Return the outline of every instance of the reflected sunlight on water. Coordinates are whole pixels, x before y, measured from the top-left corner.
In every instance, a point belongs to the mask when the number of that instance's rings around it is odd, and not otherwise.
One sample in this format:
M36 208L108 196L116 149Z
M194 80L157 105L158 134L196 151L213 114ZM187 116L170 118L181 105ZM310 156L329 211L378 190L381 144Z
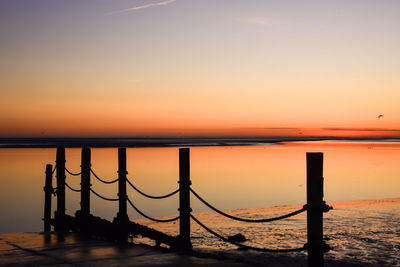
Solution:
M305 203L305 194L306 152L324 152L325 201L329 202L336 201L399 197L400 179L400 168L398 164L400 157L400 143L358 143L318 142L299 142L276 145L231 147L191 147L191 178L193 188L207 200L220 209L237 209L301 204ZM0 178L2 182L0 198L0 208L3 220L0 225L0 232L37 231L42 230L44 172L46 163L55 164L55 149L0 149ZM178 188L178 148L127 148L128 177L135 185L147 193L157 195L168 193ZM178 203L177 195L167 200L149 200L128 189L128 194L136 206L150 216L163 216L177 213ZM117 148L100 149L92 149L92 168L102 179L111 180L117 178ZM106 202L92 195L91 199L92 213L111 220L117 212L118 202ZM73 172L80 172L80 149L66 149L66 167ZM117 184L105 185L99 182L92 176L92 187L96 192L111 198L117 198ZM72 214L79 208L80 194L66 190L67 213ZM67 182L74 188L80 188L80 177L67 176ZM208 210L192 197L192 208L196 213ZM141 218L130 209L129 214L131 218Z

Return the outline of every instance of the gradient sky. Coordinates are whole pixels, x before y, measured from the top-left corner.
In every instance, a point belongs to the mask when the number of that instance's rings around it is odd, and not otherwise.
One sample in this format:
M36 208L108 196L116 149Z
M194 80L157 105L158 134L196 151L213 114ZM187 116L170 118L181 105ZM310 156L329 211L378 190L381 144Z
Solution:
M0 5L0 136L43 135L121 135L216 134L277 134L280 130L270 128L294 128L293 132L319 133L309 129L330 128L326 133L349 134L360 129L369 134L381 133L380 129L390 129L385 134L400 135L400 97L400 1L370 0L300 1L232 0L1 0Z

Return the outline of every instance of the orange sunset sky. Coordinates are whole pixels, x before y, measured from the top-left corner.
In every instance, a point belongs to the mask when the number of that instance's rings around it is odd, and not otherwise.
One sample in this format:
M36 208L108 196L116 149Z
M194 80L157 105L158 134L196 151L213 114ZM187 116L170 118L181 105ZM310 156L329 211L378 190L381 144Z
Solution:
M161 135L317 135L340 136L400 136L400 1L346 0L331 1L205 0L91 0L73 1L51 0L1 0L0 5L0 89L0 136L138 136Z

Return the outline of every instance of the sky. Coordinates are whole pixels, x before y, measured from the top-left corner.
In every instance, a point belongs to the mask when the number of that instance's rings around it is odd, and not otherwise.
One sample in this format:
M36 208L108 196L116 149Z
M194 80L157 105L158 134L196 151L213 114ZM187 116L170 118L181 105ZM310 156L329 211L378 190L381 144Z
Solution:
M204 135L277 135L400 136L400 1L370 0L301 1L295 0L112 0L1 0L0 5L0 136L99 136Z

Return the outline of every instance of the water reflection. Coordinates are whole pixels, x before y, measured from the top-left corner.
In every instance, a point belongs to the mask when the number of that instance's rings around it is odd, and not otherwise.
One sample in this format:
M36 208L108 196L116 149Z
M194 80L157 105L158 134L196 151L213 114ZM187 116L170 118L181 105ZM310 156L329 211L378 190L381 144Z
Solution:
M344 143L322 142L302 143L298 142L280 145L239 147L199 147L191 148L191 177L193 188L206 199L219 208L224 209L250 208L280 205L301 204L305 203L305 152L324 152L325 199L330 202L335 201L392 197L399 197L400 182L399 178L400 143ZM0 210L2 214L2 221L0 225L0 232L31 231L38 231L42 230L44 172L46 164L50 163L54 164L56 151L52 149L0 149L0 179L2 183L0 195ZM139 188L149 194L160 195L171 192L178 187L178 148L129 148L127 152L128 178ZM178 213L178 195L166 200L148 200L128 188L128 194L137 207L151 216L160 216ZM92 169L101 177L107 180L115 179L117 175L117 149L92 149ZM118 202L106 202L92 195L91 200L91 210L93 214L110 220L117 214ZM80 172L80 149L66 149L66 167L73 172ZM94 190L110 198L117 198L117 184L105 185L99 182L92 176L92 186ZM67 213L72 214L79 208L80 194L66 190ZM67 176L67 182L74 188L80 188L80 177ZM192 198L193 211L207 211L202 205ZM129 210L130 218L140 218L133 210ZM56 204L53 200L53 211Z

